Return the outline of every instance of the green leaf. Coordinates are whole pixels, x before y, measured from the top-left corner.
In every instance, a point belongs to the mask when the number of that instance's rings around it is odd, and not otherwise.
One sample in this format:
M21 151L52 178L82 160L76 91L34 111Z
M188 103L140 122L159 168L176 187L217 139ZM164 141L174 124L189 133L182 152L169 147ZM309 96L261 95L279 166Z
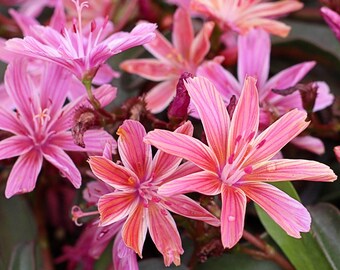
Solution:
M23 269L27 270L31 270L40 269L37 265L36 252L35 253L36 247L34 243L35 242L30 242L26 243L22 243L18 245L17 245L12 254L10 265L8 268L10 270Z
M312 231L308 233L302 233L302 238L298 239L291 237L280 227L257 205L255 205L258 214L260 219L266 230L282 250L287 257L297 270L324 270L333 269L330 264L318 243L315 236L314 232ZM289 195L295 199L300 200L293 186L290 182L282 182L280 183L275 183L275 186L282 190Z
M340 239L340 214L337 208L330 204L325 203L321 203L317 205L308 208L311 214L313 219L312 228L317 241L319 245L323 251L333 269L340 269L340 251L339 247Z
M163 260L164 259L156 258L153 258L149 259L144 259L138 263L139 267L139 270L150 270L148 269L157 270L188 270L188 268L184 265L183 264L177 267L173 265L173 264L168 267L165 266Z
M0 240L0 259L5 267L5 269L8 269L11 257L16 248L22 244L36 240L37 228L35 222L33 214L26 201L22 196L16 196L10 199L7 199L0 195ZM29 251L24 248L23 251L27 252ZM15 268L18 269L24 269L22 268Z
M259 269L264 270L279 270L281 269L278 265L271 261L259 260L253 258L245 254L226 254L220 257L212 258L208 259L207 262L198 265L195 269L200 270L232 270L236 269L249 270Z

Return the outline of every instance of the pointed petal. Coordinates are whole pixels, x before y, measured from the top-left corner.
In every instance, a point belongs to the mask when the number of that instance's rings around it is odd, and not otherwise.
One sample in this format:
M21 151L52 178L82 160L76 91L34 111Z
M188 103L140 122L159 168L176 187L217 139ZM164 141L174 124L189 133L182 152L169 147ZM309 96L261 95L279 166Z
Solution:
M173 22L172 41L174 45L174 46L177 50L185 59L189 59L190 46L192 43L194 38L194 34L190 15L186 10L182 8L178 8L175 13L173 18Z
M221 64L217 63L214 61L207 61L200 66L197 71L197 75L205 77L211 81L222 96L224 100L228 103L231 97L234 95L238 98L241 93L241 86L232 74L227 70L222 67Z
M269 93L270 93L272 89L285 89L291 87L295 85L315 66L316 62L312 61L308 62L304 62L290 67L280 72L274 76L268 81L264 87L264 88L261 93L264 96Z
M295 138L290 142L299 148L304 149L316 154L321 155L325 153L325 148L324 144L322 140L318 138L310 136L299 136Z
M246 156L245 166L250 165L271 159L274 155L278 152L290 141L294 138L306 128L310 123L305 121L307 115L306 112L294 109L283 116L275 122L259 135L255 140L253 144L253 150L250 155Z
M252 142L258 130L259 120L259 115L260 111L258 93L256 85L256 80L251 77L247 77L245 80L241 95L236 106L231 123L230 128L228 140L228 156L232 155L237 156L238 154L243 148L248 146L249 142Z
M310 215L305 207L299 202L290 197L286 194L277 188L268 184L264 183L250 183L245 185L242 185L242 189L246 194L249 198L259 205L272 219L286 231L288 235L296 238L300 238L300 232L306 232L310 231L311 219Z
M147 209L140 202L132 211L128 218L124 224L122 230L122 237L126 245L132 249L142 258L142 251L144 243L146 237L148 220Z
M263 181L267 182L286 181L298 180L319 181L330 182L335 180L338 178L331 169L326 165L315 161L307 160L299 160L282 159L278 160L271 160L263 163L258 167L253 169L251 173L244 176L244 180L255 181Z
M178 70L168 63L162 62L158 60L154 59L135 59L133 60L126 60L120 64L120 68L125 71L134 74L136 74L144 78L154 81L159 81L168 80L175 76L177 77L180 71Z
M134 193L122 192L117 191L112 193L106 194L99 199L98 204L98 208L100 215L100 226L106 226L119 221L123 219L131 213L131 211L135 206L136 200L136 196Z
M207 171L203 171L181 177L166 183L158 188L158 193L163 196L171 196L171 195L187 193L192 192L196 192L201 193L207 195L218 195L221 191L221 181L219 177L212 173Z
M159 205L160 204L150 203L148 209L149 231L151 237L157 248L162 254L164 258L164 262L165 266L169 266L173 262L176 266L180 265L180 254L183 254L184 250L182 249L181 240L179 233L177 229L175 221L167 210Z
M109 185L117 189L125 189L135 185L138 180L136 175L125 167L118 165L106 158L101 156L90 156L88 161L92 171L94 175Z
M187 135L171 132L169 131L156 129L156 130L149 132L145 138L144 137L144 142L151 144L156 147L160 150L165 152L176 156L181 157L194 163L198 166L206 170L213 171L217 171L218 165L216 158L214 154L207 146L197 139Z
M42 148L44 158L47 160L57 168L58 168L64 177L68 178L75 188L79 188L81 184L81 176L79 171L75 165L70 157L60 148L56 146L52 145L44 145Z
M238 63L237 68L239 81L242 85L247 75L257 78L257 85L260 90L264 85L267 80L269 72L270 53L271 47L270 37L268 33L261 29L253 29L245 35L239 35L238 40Z
M172 175L174 171L178 168L179 165L182 160L182 158L172 155L166 153L162 151L157 151L157 152L153 160L153 179L159 181L160 181L166 178L170 175ZM193 135L193 127L190 121L187 121L182 125L175 130L174 132L185 134L191 136Z
M43 160L42 156L40 152L35 150L33 150L20 156L15 163L8 178L5 193L6 198L9 198L16 194L24 193L32 191L35 187L38 176L40 172Z
M242 237L244 226L245 213L247 201L245 194L242 190L231 186L223 185L221 195L222 199L221 220L221 233L222 243L225 248L232 248L240 239Z
M147 108L153 113L158 113L164 110L170 103L174 97L176 93L176 87L178 80L178 78L170 80L166 81L165 81L158 84L149 91L146 95L145 100L147 104Z
M25 133L25 129L22 124L20 120L20 117L13 112L8 110L1 106L0 107L0 129L3 130L16 134L23 134Z
M220 221L213 215L201 206L200 205L200 204L186 196L182 195L178 195L174 196L161 199L165 202L165 207L169 210L179 215L181 215L189 218L203 221L211 225L216 227L220 226Z
M222 98L212 83L207 79L203 77L198 77L191 79L190 77L185 84L185 85L193 103L197 110L201 119L207 139L209 145L212 149L216 156L220 165L224 165L226 161L227 143L228 133L230 122L229 116Z
M128 168L134 172L140 180L140 181L147 180L151 174L152 170L152 157L151 146L144 143L143 138L145 137L146 133L144 126L139 122L134 120L125 120L116 133L119 135L118 142L118 148L120 155L122 161L125 167Z
M6 139L0 141L0 160L22 155L25 154L30 151L33 147L33 143L31 139L25 136L19 135L15 136L13 136Z
M326 82L318 81L316 82L315 82L318 88L317 91L317 95L313 111L318 111L324 109L329 106L333 104L334 100L334 96L330 91L328 84Z
M210 40L209 40L213 30L215 24L212 22L205 22L201 30L197 35L193 41L191 45L190 54L190 58L192 62L193 62L195 66L199 65L204 59L210 49Z
M335 34L338 40L340 40L340 15L335 11L325 6L320 9L321 13L322 16L327 23L331 29Z
M85 149L75 144L71 131L60 132L55 135L51 138L51 143L57 145L61 148L67 151L73 151L88 152L102 154L105 147L106 143L110 143L115 150L117 145L117 144L113 137L104 130L89 130L85 132L84 137Z
M172 45L161 33L156 30L155 32L156 36L152 41L146 44L144 44L145 49L158 59L167 63L177 64L177 59L179 59L178 55L179 55L175 48Z

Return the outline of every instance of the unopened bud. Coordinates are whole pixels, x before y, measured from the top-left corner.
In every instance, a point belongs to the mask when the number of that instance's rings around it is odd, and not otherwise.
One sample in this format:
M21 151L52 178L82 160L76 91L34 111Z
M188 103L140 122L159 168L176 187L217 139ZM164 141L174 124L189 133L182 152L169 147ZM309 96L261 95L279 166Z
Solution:
M184 72L179 79L179 80L176 87L176 95L173 100L169 106L168 113L168 117L171 121L178 122L182 121L186 119L188 115L188 109L190 101L190 96L189 96L186 88L184 82L187 78L191 78L195 77L190 73L186 72Z
M236 96L234 95L230 98L229 105L227 106L227 110L230 117L230 119L232 119L234 111L236 107Z

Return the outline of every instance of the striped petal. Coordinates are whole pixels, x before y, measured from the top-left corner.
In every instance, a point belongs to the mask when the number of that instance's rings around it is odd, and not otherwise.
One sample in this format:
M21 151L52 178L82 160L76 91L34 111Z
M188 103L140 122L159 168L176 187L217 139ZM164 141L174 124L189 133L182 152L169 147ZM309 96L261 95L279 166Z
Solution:
M232 248L239 241L243 234L245 214L247 200L244 192L240 189L227 185L223 185L221 195L222 199L221 220L221 231L222 243L225 248Z
M194 34L190 15L186 10L182 8L178 8L175 13L173 18L173 22L172 41L174 45L174 46L177 50L185 59L189 59L190 47L192 43L194 38Z
M288 235L296 238L300 238L300 232L306 232L310 231L311 219L310 215L305 207L301 203L290 197L286 194L277 188L268 184L264 183L250 183L242 185L242 189L248 197L256 203L279 225L286 231Z

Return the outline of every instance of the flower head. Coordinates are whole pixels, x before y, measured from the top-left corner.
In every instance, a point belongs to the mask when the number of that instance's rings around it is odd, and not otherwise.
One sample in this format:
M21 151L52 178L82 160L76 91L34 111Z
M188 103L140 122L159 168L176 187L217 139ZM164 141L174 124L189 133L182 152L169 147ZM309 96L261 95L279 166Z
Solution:
M176 265L180 265L180 256L183 252L181 241L175 222L169 211L188 217L204 221L217 227L219 223L215 217L193 200L183 195L173 196L159 196L158 189L163 183L171 181L172 177L182 176L200 169L188 162L180 166L181 159L159 151L152 160L151 146L143 143L143 139L146 134L144 127L138 121L126 120L118 130L118 148L123 166L119 165L104 157L90 156L89 163L94 174L100 179L116 190L101 197L98 204L101 225L105 226L125 220L122 230L122 237L125 244L141 256L145 238L148 230L157 248L163 255L165 265L169 266L173 261ZM177 129L176 133L192 134L192 126L188 122Z
M5 48L12 52L46 60L56 63L68 69L81 80L92 80L96 74L98 69L112 56L130 48L149 42L154 38L154 31L156 27L154 24L144 23L137 25L130 33L124 32L119 32L108 36L109 32L112 31L112 25L106 18L99 21L93 21L85 26L82 25L82 19L81 14L83 9L88 7L88 1L80 3L79 0L72 0L76 6L77 12L77 16L74 20L72 27L68 29L65 28L60 32L49 26L42 26L38 25L32 26L31 31L35 33L33 36L27 36L22 39L16 38L7 41Z
M269 2L261 0L191 0L191 9L196 12L216 20L222 29L227 30L231 29L243 35L253 28L261 28L269 33L283 37L287 36L290 30L290 27L283 23L274 20L273 18L285 15L291 12L301 9L304 5L300 2L295 0L285 0L273 2Z
M238 98L240 97L243 84L247 75L257 78L257 86L259 97L259 101L261 108L261 114L260 121L261 127L266 127L280 116L294 108L304 110L300 93L297 91L285 96L273 92L272 89L281 90L295 86L315 65L315 61L304 62L285 69L269 79L270 55L271 46L269 34L260 29L252 29L248 34L238 37L238 65L237 74L238 80L228 71L219 64L213 61L207 61L199 67L197 74L205 77L212 81L227 103L234 94ZM332 104L334 97L330 92L328 85L324 82L319 81L312 84L317 88L317 95L313 110L318 111ZM320 154L324 153L324 147L322 141L316 138L309 136L303 136L303 140L297 138L292 142L302 148Z
M246 78L242 92L231 120L222 98L214 86L208 79L201 77L187 80L186 87L202 121L208 144L206 145L194 138L182 134L161 130L152 131L145 137L144 141L153 145L162 151L187 159L204 170L179 178L160 186L159 195L168 196L190 192L198 192L208 195L214 195L221 194L222 203L221 216L221 228L222 242L225 247L232 248L242 236L247 198L248 197L259 205L290 235L299 238L301 232L309 231L311 219L308 212L301 203L291 198L283 192L268 183L277 181L298 180L323 181L334 181L337 177L328 166L314 161L281 159L277 160L271 160L280 150L285 145L307 127L309 123L305 121L306 113L295 109L286 114L260 134L258 134L259 117L260 110L255 78L250 77Z
M158 113L166 108L175 95L177 82L181 75L185 72L196 74L196 70L203 60L210 48L210 44L209 39L215 23L209 22L205 23L199 33L194 37L193 27L189 13L180 7L174 14L174 20L172 36L173 45L160 33L156 31L156 37L153 41L143 46L158 59L146 59L126 60L119 66L124 70L131 73L137 74L147 79L161 82L148 92L145 99L149 110L154 113Z
M70 180L75 187L79 189L81 182L81 175L73 162L64 150L69 151L88 151L98 153L102 152L106 142L110 141L115 145L113 138L103 130L89 130L84 138L86 147L82 148L74 144L70 129L72 125L72 119L75 107L89 105L87 98L83 96L63 107L71 78L70 73L62 68L50 63L45 63L41 79L33 78L28 72L28 60L17 60L9 65L5 74L5 84L6 90L15 107L16 112L0 106L0 129L10 132L14 135L0 142L0 159L4 159L19 156L9 176L5 193L6 197L10 197L15 194L29 192L33 190L44 159L51 163L60 170L63 175ZM104 84L95 94L105 105L115 97L115 88Z

